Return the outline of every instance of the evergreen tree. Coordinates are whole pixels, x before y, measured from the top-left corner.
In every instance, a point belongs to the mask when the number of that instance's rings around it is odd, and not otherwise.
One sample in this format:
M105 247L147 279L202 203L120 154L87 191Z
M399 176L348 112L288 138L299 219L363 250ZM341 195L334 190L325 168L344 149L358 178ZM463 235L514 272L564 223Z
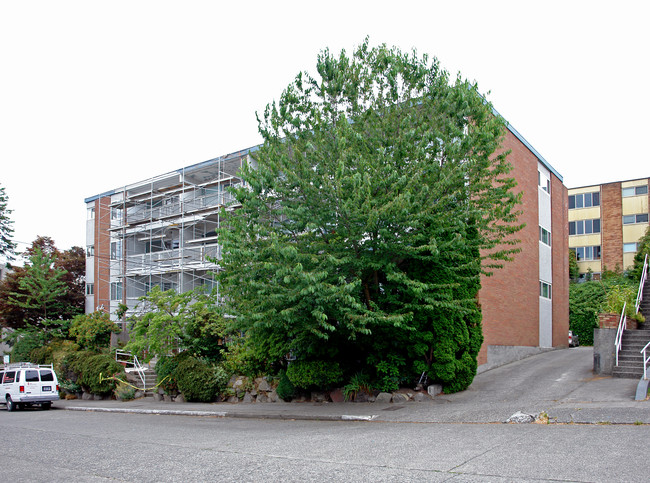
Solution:
M0 186L0 255L4 256L7 260L12 260L14 254L15 244L11 239L13 232L12 224L13 222L9 217L12 211L7 208L8 198L5 192L5 188Z
M518 201L505 152L499 150L505 126L473 85L458 78L452 82L436 61L383 46L370 49L367 39L349 58L344 50L337 58L326 49L317 57L318 78L301 72L258 121L264 144L255 155L255 164L242 170L246 186L233 191L242 208L231 212L219 233L224 252L219 279L227 301L226 311L236 317L235 328L246 332L248 342L261 356L280 362L288 352L299 360L323 360L337 362L350 374L365 370L384 388L427 372L431 380L442 382L447 391L463 390L472 382L482 338L480 309L476 303L481 273L497 268L517 251L513 235L518 230L516 205Z

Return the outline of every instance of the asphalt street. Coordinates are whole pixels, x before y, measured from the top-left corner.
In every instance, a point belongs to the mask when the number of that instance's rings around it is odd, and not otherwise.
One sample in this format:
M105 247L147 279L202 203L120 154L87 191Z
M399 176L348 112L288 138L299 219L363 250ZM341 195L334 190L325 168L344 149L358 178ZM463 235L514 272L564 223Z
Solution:
M592 377L590 347L547 352L479 375L469 389L458 394L442 395L427 401L398 404L358 403L325 404L297 403L233 404L156 403L150 397L132 401L58 401L52 410L29 409L14 412L0 411L0 429L5 449L0 454L0 481L36 482L107 481L159 482L164 481L395 481L508 482L573 481L586 482L647 482L646 445L650 435L649 401L633 401L637 381ZM502 424L516 411L532 414L548 413L548 424Z

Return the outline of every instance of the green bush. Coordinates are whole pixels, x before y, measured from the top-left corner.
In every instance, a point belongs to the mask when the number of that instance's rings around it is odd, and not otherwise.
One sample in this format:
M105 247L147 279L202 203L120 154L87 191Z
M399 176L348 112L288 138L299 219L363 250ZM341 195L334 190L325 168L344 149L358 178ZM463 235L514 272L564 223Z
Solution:
M98 350L109 346L111 334L120 332L120 329L115 322L111 321L108 313L101 311L96 311L89 314L78 315L74 317L71 323L69 334L71 338L75 338L77 342L83 349Z
M344 373L337 362L317 361L295 361L289 364L286 375L295 387L303 389L320 389L325 390L334 387L342 382Z
M15 339L10 356L11 362L33 362L31 359L32 355L31 353L36 349L40 349L46 346L47 336L44 332L30 331L23 331Z
M289 379L284 371L281 371L279 377L279 383L276 389L276 393L281 399L285 401L289 401L295 394L296 389Z
M199 359L192 357L187 357L180 361L174 373L178 385L178 389L188 401L208 402L213 401L218 394L226 389L229 377L224 369L218 366L212 366Z
M363 373L358 373L353 376L348 384L343 387L343 392L345 400L347 401L356 399L358 394L364 392L370 394L372 390L369 381L368 376Z
M63 362L63 370L66 375L72 372L73 376L70 379L82 386L85 390L94 394L107 394L113 392L116 387L116 381L109 378L112 376L124 377L124 371L123 366L116 362L111 355L92 352L89 351L70 352L65 358Z
M174 357L168 356L164 356L159 358L156 364L155 369L157 376L157 382L162 389L167 393L169 393L178 390L178 384L175 376L175 372L179 364L180 360L178 356Z

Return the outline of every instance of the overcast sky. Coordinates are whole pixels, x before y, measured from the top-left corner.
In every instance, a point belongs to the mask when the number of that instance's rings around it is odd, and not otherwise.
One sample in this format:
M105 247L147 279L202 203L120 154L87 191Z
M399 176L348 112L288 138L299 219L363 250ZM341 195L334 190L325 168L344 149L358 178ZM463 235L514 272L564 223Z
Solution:
M255 114L276 98L301 69L312 72L320 49L352 51L368 34L372 45L383 43L436 56L447 71L476 82L495 107L564 178L565 185L572 187L650 176L646 146L649 129L650 1L421 1L236 2L178 1L0 1L0 185L6 189L20 251L39 235L51 236L60 249L85 245L85 198L159 174L259 144Z

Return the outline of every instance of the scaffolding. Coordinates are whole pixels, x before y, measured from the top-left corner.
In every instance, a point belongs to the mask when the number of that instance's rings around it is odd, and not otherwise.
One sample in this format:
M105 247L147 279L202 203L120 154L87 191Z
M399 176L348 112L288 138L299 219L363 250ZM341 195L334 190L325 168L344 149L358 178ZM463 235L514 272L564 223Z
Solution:
M108 309L113 319L120 303L127 307L127 316L134 312L140 298L157 286L164 290L175 290L180 293L202 287L208 291L218 288L213 275L218 271L221 252L217 232L221 222L222 209L231 210L237 207L236 199L227 191L228 187L241 185L240 170L244 164L251 163L250 150L245 150L184 168L117 189L99 197L95 205L94 235L88 236L92 241L92 254L96 260L94 271L94 291L105 296L93 296L98 306L93 308Z

